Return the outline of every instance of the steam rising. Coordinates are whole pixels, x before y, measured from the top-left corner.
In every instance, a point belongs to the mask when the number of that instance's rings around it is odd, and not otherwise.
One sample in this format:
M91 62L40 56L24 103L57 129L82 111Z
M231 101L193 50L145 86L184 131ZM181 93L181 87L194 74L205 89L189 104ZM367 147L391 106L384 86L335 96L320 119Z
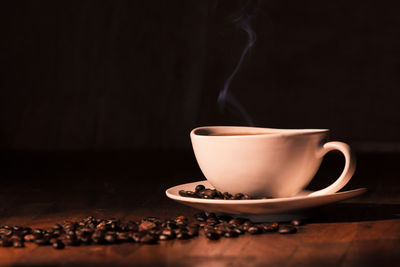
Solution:
M243 14L233 21L238 27L245 31L248 35L248 40L245 47L235 68L231 75L228 78L225 83L223 88L220 93L218 97L218 101L219 105L221 111L223 111L226 106L232 111L236 111L240 113L240 114L244 119L249 126L255 126L253 121L245 109L232 94L229 90L230 85L233 79L237 73L246 55L249 51L254 45L256 40L256 35L252 28L250 24L251 16L247 14ZM231 106L226 105L228 104Z

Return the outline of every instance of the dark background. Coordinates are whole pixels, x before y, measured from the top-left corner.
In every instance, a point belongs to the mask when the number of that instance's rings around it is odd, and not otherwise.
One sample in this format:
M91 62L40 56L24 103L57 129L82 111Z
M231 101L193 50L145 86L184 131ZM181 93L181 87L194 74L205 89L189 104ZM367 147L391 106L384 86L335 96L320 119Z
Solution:
M189 132L193 127L205 125L246 125L242 118L218 108L217 97L225 81L233 70L247 41L247 34L231 22L244 6L256 14L251 22L258 39L231 85L231 91L252 116L257 126L283 128L328 128L332 130L331 139L348 142L359 151L400 151L400 117L398 105L400 94L400 19L398 7L377 1L283 1L279 0L259 1L213 1L2 1L1 9L0 150L77 150L190 149Z

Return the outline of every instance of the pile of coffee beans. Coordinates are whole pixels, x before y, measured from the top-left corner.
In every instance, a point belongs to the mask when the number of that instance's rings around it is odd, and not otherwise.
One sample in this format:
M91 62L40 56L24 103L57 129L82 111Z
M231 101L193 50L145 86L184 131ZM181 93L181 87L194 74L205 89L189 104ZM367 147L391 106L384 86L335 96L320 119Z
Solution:
M239 236L246 233L253 234L263 234L267 233L278 232L281 234L293 234L297 232L297 226L301 226L301 222L298 220L294 220L289 224L280 225L276 222L272 223L255 223L247 219L243 218L234 218L230 216L217 216L213 213L208 214L208 215L203 212L195 214L196 221L199 221L200 228L202 228L206 237L212 240L216 240L222 237L230 238Z
M245 233L258 234L273 232L277 232L284 234L295 233L300 222L292 222L292 225L280 225L277 223L254 223L249 220L241 218L235 218L228 216L216 216L214 213L206 214L202 212L195 215L196 222L191 222L184 216L179 216L172 220L170 219L162 220L156 217L149 217L136 221L129 221L124 223L119 220L113 219L98 219L91 217L86 218L80 221L67 221L61 224L56 224L47 229L33 228L18 226L0 226L0 246L20 248L25 247L25 242L31 242L41 246L51 246L56 249L62 249L66 246L75 246L97 244L112 244L128 242L132 242L146 244L154 244L160 241L179 239L189 239L199 235L199 231L202 230L207 238L212 240L216 240L222 237L230 238L238 236Z
M182 190L179 191L179 195L185 197L200 198L205 199L209 199L230 200L238 200L259 199L266 199L266 197L262 198L257 198L251 197L247 194L239 193L233 195L227 192L223 193L215 189L206 188L204 185L200 184L195 187L194 191L190 191Z

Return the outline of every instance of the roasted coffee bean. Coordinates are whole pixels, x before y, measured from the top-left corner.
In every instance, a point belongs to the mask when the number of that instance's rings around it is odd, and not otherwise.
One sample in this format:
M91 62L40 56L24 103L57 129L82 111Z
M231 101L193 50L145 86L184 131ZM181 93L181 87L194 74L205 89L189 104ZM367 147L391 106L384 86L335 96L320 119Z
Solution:
M32 234L36 234L34 235L38 234L43 235L44 232L43 229L42 229L36 228L38 229L32 229Z
M190 191L186 191L186 197L199 198L199 196L196 192Z
M241 200L244 196L244 194L240 193L238 193L234 195L234 199L237 200Z
M236 231L232 230L230 230L224 233L224 235L225 237L230 238L234 237L238 237L239 235Z
M233 218L232 216L226 215L221 215L216 217L220 220L218 221L221 221L228 222L232 220Z
M162 228L167 229L174 229L178 228L178 227L175 221L169 220L166 221L161 224L161 226Z
M236 226L242 225L246 220L242 218L234 218L230 220L229 223L230 224Z
M48 245L50 244L49 239L45 238L38 238L40 239L35 239L35 240L34 242L38 245L43 246Z
M188 222L188 219L184 216L177 216L179 217L175 218L175 222L177 226L186 226Z
M13 232L13 230L4 228L5 229L0 229L0 235L3 236L8 237L12 236Z
M238 228L233 228L232 230L234 231L239 235L244 233L244 231L242 229Z
M162 234L160 235L159 236L159 240L163 241L171 239L167 236Z
M272 223L268 224L262 224L263 231L266 232L274 232L278 231L279 225L278 223Z
M297 228L291 225L283 225L285 226L280 226L278 232L281 234L292 234L297 232Z
M96 229L101 230L105 230L103 231L107 230L107 225L105 221L100 222L98 225L97 223Z
M223 195L223 199L228 200L232 200L233 198L233 197L230 193L226 192L224 192Z
M199 212L201 213L196 213L195 215L195 219L200 222L202 222L206 221L207 217L207 215L203 212Z
M101 244L105 242L105 238L104 240L105 235L103 231L99 230L95 230L97 231L93 232L92 237L91 237L94 243L99 244Z
M59 240L55 241L57 242L52 243L52 247L55 249L64 249L65 246L63 242Z
M209 217L208 219L207 217L206 223L209 225L213 226L219 223L219 220L218 219L213 217Z
M139 228L138 226L139 231L147 231L156 227L157 226L154 222L148 221L142 221L139 226Z
M60 239L65 245L70 246L79 246L80 244L79 240L77 239L75 235L64 235L60 237Z
M130 240L130 238L127 232L118 232L116 233L117 237L117 240L121 242L126 242Z
M107 242L112 244L117 242L117 237L115 233L113 232L107 232L105 235L104 240L105 238L105 242L106 240Z
M188 197L188 196L185 190L179 190L179 192L178 192L180 196L187 197Z
M26 235L24 236L24 240L27 242L33 242L35 239L35 235L31 234Z
M259 227L255 226L251 226L246 230L251 234L260 234L261 232Z
M13 243L13 247L17 248L21 248L25 247L23 241L18 240L14 240Z
M161 233L161 235L167 237L169 239L174 239L176 236L175 232L170 229L164 229Z
M177 239L188 239L190 238L190 234L189 236L188 232L182 231L176 234L176 236Z
M145 235L141 237L139 242L142 243L148 244L152 244L156 243L158 238L154 236L149 234L145 234Z
M138 225L134 222L128 222L125 228L126 228L127 231L138 231Z
M13 245L13 242L7 238L4 238L0 239L0 246L7 247L9 247Z
M219 235L214 231L209 231L205 233L205 235L208 239L212 240L216 240L220 239L220 235Z
M299 226L303 224L303 222L301 220L295 219L291 221L291 225L295 226Z
M197 193L201 191L206 189L204 185L200 184L195 187L195 192Z
M218 234L222 236L223 235L228 231L230 230L226 227L222 225L219 225L214 227L214 231Z
M58 224L54 224L52 227L52 229L57 230L59 230L63 229L62 225Z
M201 194L203 198L208 199L213 199L216 195L216 191L211 189L206 189L202 191L202 194Z

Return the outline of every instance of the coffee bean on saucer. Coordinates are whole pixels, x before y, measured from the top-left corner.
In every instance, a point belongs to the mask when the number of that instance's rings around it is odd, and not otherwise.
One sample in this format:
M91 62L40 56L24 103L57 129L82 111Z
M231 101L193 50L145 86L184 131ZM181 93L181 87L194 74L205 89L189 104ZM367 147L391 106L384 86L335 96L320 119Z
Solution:
M241 200L244 196L244 194L240 193L238 193L234 195L234 199L237 200Z
M206 188L205 187L205 186L201 184L197 185L195 188L195 192L198 193Z
M280 226L278 232L281 234L293 234L297 232L297 228L291 225L283 225L285 226Z

